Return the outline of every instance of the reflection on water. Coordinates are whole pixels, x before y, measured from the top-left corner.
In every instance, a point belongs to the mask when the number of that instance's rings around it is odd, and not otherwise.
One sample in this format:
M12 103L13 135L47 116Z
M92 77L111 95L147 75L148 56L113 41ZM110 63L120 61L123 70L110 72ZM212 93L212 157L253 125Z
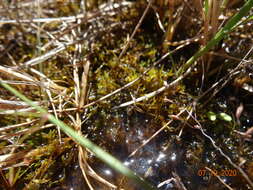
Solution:
M177 142L176 137L167 133L163 132L159 134L147 144L140 149L131 157L129 155L145 142L148 139L162 126L155 122L153 118L149 116L141 114L137 114L127 118L116 119L114 118L110 120L113 124L107 123L106 127L102 132L102 136L106 136L107 138L99 139L96 143L101 145L105 148L112 154L122 161L125 165L140 175L144 177L156 186L162 182L172 177L172 172L175 171L178 173L187 173L188 169L185 165L183 159L185 150L181 146L180 142ZM125 177L123 177L110 169L105 165L93 158L89 161L95 164L91 165L99 174L109 181L116 185L126 189L140 190L142 189L126 179L122 180ZM173 182L167 183L158 189L167 190L175 188Z
M122 117L108 118L105 124L100 124L104 127L97 127L100 138L95 138L91 136L95 141L98 144L120 160L128 167L146 179L155 186L159 186L159 190L174 190L178 188L174 180L173 173L176 173L181 179L184 185L190 190L197 190L222 189L219 182L216 177L211 176L208 174L204 176L199 176L197 172L207 166L214 168L217 167L217 159L219 159L217 151L210 149L210 142L206 147L202 136L191 129L185 129L183 134L179 140L176 136L178 132L162 132L140 149L131 157L129 155L145 142L148 139L162 126L155 121L152 117L141 114L135 114L130 117ZM118 187L118 189L122 188L126 190L143 190L125 177L119 174L97 159L93 156L90 156L88 161L93 169L102 177ZM73 168L71 168L66 178L69 182L66 186L74 190L85 189L83 178L79 168L79 173ZM91 178L91 182L96 190L110 190L110 188ZM222 179L228 183L239 183L232 177L222 177ZM208 151L204 150L207 146ZM95 136L97 134L89 134Z

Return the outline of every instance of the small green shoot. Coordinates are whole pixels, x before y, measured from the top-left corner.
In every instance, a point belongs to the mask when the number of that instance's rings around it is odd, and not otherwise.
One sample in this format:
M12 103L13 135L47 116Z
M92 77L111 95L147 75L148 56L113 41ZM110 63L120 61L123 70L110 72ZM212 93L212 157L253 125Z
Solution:
M218 118L217 117L215 113L211 111L210 111L208 112L207 113L207 117L210 119L208 120L214 121Z
M216 119L218 118L224 121L230 122L232 121L232 117L229 115L223 112L217 114L211 111L210 111L208 112L207 113L207 118L208 116L209 120L214 121L218 120Z
M229 122L233 121L232 120L232 117L229 115L223 112L221 113L220 113L217 115L219 119Z

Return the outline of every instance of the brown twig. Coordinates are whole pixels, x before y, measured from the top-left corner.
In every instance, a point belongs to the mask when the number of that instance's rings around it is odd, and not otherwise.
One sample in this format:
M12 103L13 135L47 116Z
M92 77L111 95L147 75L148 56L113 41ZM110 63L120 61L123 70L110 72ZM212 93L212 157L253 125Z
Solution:
M213 175L218 178L219 181L230 190L233 190L233 188L232 188L227 184L224 182L225 181L221 179L220 176L219 176L211 169L207 167L204 168L206 169L212 173L212 175Z
M149 0L149 2L147 6L142 15L142 16L139 21L130 37L127 42L123 49L118 58L119 61L121 58L125 53L128 47L130 42L133 38L141 24L145 17L147 13L153 2L153 0Z

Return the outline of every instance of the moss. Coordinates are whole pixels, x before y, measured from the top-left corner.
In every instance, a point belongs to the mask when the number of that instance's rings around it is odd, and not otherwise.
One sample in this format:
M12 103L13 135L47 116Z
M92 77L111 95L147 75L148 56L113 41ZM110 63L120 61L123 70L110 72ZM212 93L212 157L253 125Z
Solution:
M214 98L212 93L198 101L196 105L192 104L201 93L212 86L219 79L238 63L224 58L213 57L212 71L205 76L209 81L203 80L202 67L197 67L190 75L177 85L147 100L133 103L126 108L114 109L119 105L156 91L167 83L178 79L175 74L180 66L199 48L201 44L193 44L164 59L161 63L154 65L163 55L174 48L163 44L165 36L161 31L154 10L158 11L160 15L167 14L154 5L130 42L123 56L119 57L127 43L146 6L146 1L133 1L134 5L123 10L117 9L107 14L98 9L100 4L108 1L96 1L86 0L88 17L82 19L80 24L72 23L53 22L42 25L41 45L52 41L43 30L51 33L58 41L79 40L81 54L75 45L67 46L65 50L57 54L40 65L44 68L40 71L57 84L66 88L50 91L59 118L73 127L73 120L80 114L82 125L82 133L107 150L124 160L130 153L167 123L171 121L165 132L157 139L151 142L152 146L145 146L143 152L137 155L134 159L138 161L145 160L141 155L145 150L149 155L153 151L159 154L159 145L169 148L167 152L168 156L175 151L181 159L175 163L168 159L161 164L157 170L157 175L161 174L159 180L155 179L155 183L171 178L170 171L178 171L184 182L189 185L189 189L196 189L201 187L193 188L194 176L200 167L210 166L220 168L230 166L227 162L220 159L208 140L195 129L188 127L196 125L196 118L202 125L204 130L215 139L216 143L236 160L241 156L249 161L251 152L250 145L241 141L233 132L235 129L240 130L250 128L250 122L246 123L247 118L252 117L249 106L240 120L245 123L242 129L234 119L228 122L221 119L213 121L207 118L207 113L212 112L216 114L226 113L233 118L240 102L246 104L244 98L250 101L251 95L240 90L241 86L246 83L252 85L250 78L251 68L242 67L243 73L235 78L235 84L228 84L223 91ZM61 188L64 180L77 178L69 176L65 179L66 168L76 162L77 149L72 147L76 144L62 133L62 144L58 139L58 130L49 128L41 130L35 133L22 135L0 143L0 149L11 150L8 146L19 142L18 138L24 140L16 151L28 151L21 159L17 159L16 164L22 161L29 166L21 166L14 172L18 177L14 188L21 189L26 185L26 189L50 189L56 186ZM39 53L36 31L27 24L22 24L23 29L28 28L24 34L21 28L14 26L0 26L0 43L7 52L1 50L1 61L4 66L9 67L13 63L21 64L55 48L55 43ZM73 70L78 68L78 75L81 80L84 65L87 59L91 63L88 75L88 103L92 102L107 95L140 77L137 82L116 94L83 110L75 111L76 102L75 95L76 85L73 79ZM186 5L183 18L175 29L172 40L183 40L198 33L203 21L195 22L192 17L200 14L190 10ZM79 1L66 1L62 0L41 7L44 14L50 17L56 17L76 15L81 9ZM251 38L234 34L225 39L223 46L230 48L227 54L244 56L243 52L248 52ZM45 100L38 77L28 69L21 68L20 72L34 76L40 85L35 87L27 84L15 85L17 89L34 100ZM26 122L34 117L30 116L5 115L0 117L1 126L6 126ZM6 133L12 134L28 128L44 126L48 121L41 120L33 125L19 127ZM16 100L10 93L0 88L0 95L2 99ZM165 16L161 19L166 29L170 23L170 19ZM192 112L191 118L186 112L178 117L174 116L184 109ZM3 75L3 79L13 82L18 79ZM95 165L99 162L91 156L86 159ZM120 177L117 183L121 180L127 185L116 184L123 188L128 187L125 179ZM246 26L236 32L243 33L250 30ZM11 174L10 170L5 170L4 175L7 179ZM54 112L50 103L42 105ZM217 47L218 52L224 53L223 47ZM222 63L221 74L217 73L217 69ZM235 101L231 103L231 94L235 95ZM246 168L250 172L252 167L250 162ZM117 178L116 174L112 176L107 178ZM89 35L83 41L83 35ZM210 102L204 102L211 96ZM97 173L102 171L102 164ZM75 59L77 67L72 64ZM64 110L71 107L73 111ZM157 159L153 154L153 161ZM153 170L149 166L146 170ZM236 86L237 90L231 90ZM176 165L181 161L181 165ZM209 184L209 188L214 187Z

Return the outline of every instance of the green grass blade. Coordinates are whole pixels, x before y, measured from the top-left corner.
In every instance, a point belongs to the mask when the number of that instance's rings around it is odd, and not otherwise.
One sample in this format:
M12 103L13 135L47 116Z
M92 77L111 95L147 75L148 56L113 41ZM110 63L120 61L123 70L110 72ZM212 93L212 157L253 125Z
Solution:
M219 30L216 34L207 44L207 45L202 48L189 59L179 70L177 74L179 75L186 71L190 66L192 66L197 59L202 56L207 52L213 47L230 32L234 27L241 19L244 16L248 13L253 6L253 0L248 0L244 5L239 11L238 13L237 13L228 21L224 27Z
M81 136L75 131L63 122L57 119L52 115L50 114L44 109L37 105L22 94L13 88L9 85L0 80L0 84L5 88L34 108L39 112L41 117L46 118L51 122L60 127L60 129L73 139L75 141L87 148L92 152L94 153L94 155L100 159L112 168L119 172L120 173L131 179L140 185L146 190L156 190L156 188L151 185L131 170L125 166L117 159L96 145L88 139L82 136Z

